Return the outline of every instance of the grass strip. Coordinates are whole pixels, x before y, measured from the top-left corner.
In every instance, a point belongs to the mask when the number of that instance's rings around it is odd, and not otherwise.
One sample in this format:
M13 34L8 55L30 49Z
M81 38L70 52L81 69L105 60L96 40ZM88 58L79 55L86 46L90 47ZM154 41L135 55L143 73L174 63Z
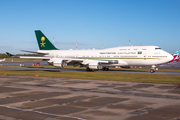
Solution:
M149 74L141 74L123 73L117 73L99 72L87 72L69 71L45 71L27 70L22 70L16 69L18 70L12 69L0 69L0 74L3 75L11 75L24 76L28 76L45 77L49 77L62 78L79 79L96 80L116 81L133 82L153 83L158 83L175 84L180 84L180 75L167 75Z
M131 71L150 71L150 68L110 68L110 71L128 71L126 72ZM9 65L3 65L2 67L25 67L29 68L27 67L40 68L58 68L53 66L47 65L33 66L28 65L24 66ZM157 71L164 72L180 72L180 69L167 69L161 68ZM60 68L63 69L87 69L84 67L79 67L67 66L64 68ZM1 64L0 66L1 67Z

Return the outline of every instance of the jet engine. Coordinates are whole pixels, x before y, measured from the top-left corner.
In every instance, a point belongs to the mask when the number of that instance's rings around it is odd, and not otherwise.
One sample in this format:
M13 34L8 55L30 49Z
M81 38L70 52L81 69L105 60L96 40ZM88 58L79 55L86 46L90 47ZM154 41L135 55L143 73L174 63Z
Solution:
M89 69L101 69L103 67L99 64L101 63L95 62L91 62L93 63L89 63Z
M66 67L67 65L66 61L62 60L57 60L59 61L54 61L53 64L54 67Z

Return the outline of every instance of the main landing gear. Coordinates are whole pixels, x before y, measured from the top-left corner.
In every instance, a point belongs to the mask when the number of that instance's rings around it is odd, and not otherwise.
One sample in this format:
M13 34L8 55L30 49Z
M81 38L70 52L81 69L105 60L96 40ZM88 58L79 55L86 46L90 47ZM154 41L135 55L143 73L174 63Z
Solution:
M152 65L152 67L150 71L152 73L153 73L156 71L154 70L158 70L158 67L157 69L155 65Z
M100 69L91 69L88 67L87 66L86 71L93 71L91 72L95 71L98 71ZM107 67L103 67L102 70L105 71L109 71L109 68Z
M98 71L98 69L91 69L88 67L87 66L86 71L92 71L90 72Z
M92 71L92 68L91 70L88 66L86 69L86 71Z
M103 67L102 70L105 71L109 71L109 68L105 67Z
M150 72L153 73L156 71L153 69L151 69Z

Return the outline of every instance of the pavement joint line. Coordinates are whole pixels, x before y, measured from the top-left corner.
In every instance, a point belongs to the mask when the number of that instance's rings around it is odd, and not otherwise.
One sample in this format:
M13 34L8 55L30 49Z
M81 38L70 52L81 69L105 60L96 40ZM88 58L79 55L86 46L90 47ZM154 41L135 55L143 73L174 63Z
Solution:
M40 85L36 85L22 84L15 83L5 82L4 82L0 82L0 84L6 84L13 85L24 86L39 87L45 87L53 89L60 89L74 91L79 91L92 92L97 93L112 94L126 95L135 96L145 97L156 98L160 98L169 99L180 100L180 96L167 95L153 94L141 93L125 92L109 91L99 90L95 90L87 89L85 90L81 88L64 87L62 87L49 86L43 85L44 86Z
M107 104L105 105L97 106L90 109L98 109L110 106L113 104Z
M137 110L136 110L129 113L128 114L140 115L141 114L148 112L149 110L153 110L153 108L145 108Z
M48 113L43 112L39 111L35 111L24 109L17 108L3 105L0 105L0 107L5 107L6 108L15 110L20 111L24 111L35 112L41 114L52 116L59 117L63 117L72 118L80 120L87 120L85 119L76 117L64 115L60 115Z

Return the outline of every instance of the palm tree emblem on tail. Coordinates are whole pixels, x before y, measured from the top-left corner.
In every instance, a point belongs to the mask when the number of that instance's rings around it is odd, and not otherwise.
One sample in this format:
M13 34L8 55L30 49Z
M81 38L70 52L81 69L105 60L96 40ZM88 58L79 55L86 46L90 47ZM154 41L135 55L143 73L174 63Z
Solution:
M42 44L41 42L40 45L41 43L41 47L45 47L45 44L47 43L44 43L45 39L45 37L41 37Z

